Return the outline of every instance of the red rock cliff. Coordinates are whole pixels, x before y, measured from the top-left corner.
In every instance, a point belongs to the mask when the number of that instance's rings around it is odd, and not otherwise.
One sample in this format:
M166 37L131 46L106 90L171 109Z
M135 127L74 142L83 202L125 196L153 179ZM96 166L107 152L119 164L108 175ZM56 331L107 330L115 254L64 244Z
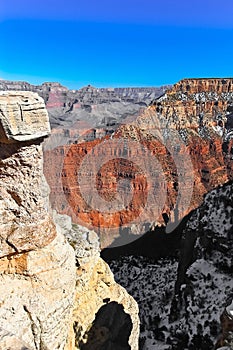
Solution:
M55 208L62 213L69 213L74 221L94 227L102 233L102 247L111 242L113 236L119 234L119 227L126 225L132 229L135 220L143 213L140 226L139 233L144 230L143 225L158 224L164 224L164 214L173 221L180 219L190 211L201 204L203 195L218 185L225 182L232 177L232 143L230 122L232 118L233 92L233 79L185 79L177 84L163 96L158 99L134 121L122 126L111 136L84 143L61 146L49 151L45 152L45 173L51 188L51 200ZM120 179L129 180L131 188L132 197L123 209L107 213L95 207L96 193L105 201L110 202L116 199L117 185ZM148 159L155 159L159 164L153 178L153 186L148 181ZM151 210L148 195L153 191L161 205L157 205L155 211ZM83 161L86 167L82 176L83 181L81 187L78 179L79 171ZM103 155L111 160L99 166L99 160ZM143 146L144 150L136 155L137 149L137 145ZM85 161L87 154L92 163L87 166ZM96 182L97 192L93 192L92 182ZM164 194L159 197L165 189L166 195L164 201ZM126 141L127 147L123 148ZM86 193L85 198L82 191ZM140 159L139 164L136 158Z

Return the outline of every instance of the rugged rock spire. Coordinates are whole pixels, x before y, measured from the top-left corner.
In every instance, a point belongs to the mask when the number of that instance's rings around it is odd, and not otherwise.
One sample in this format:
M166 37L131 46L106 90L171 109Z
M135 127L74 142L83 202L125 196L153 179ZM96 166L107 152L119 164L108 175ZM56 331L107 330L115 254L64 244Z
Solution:
M42 148L41 144L44 137L50 134L50 127L47 113L43 101L38 95L27 92L22 93L18 92L0 94L0 234L1 240L0 257L45 246L52 241L55 236L55 228L46 209L42 195L41 182L43 173Z
M55 226L50 216L42 191L43 166L42 141L50 132L48 116L43 100L36 94L29 92L13 92L9 93L1 93L0 98L0 233L1 240L0 249L0 298L1 302L0 315L0 349L20 349L26 344L28 349L63 349L67 341L67 328L69 327L75 288L75 259L73 251L62 235L57 235Z

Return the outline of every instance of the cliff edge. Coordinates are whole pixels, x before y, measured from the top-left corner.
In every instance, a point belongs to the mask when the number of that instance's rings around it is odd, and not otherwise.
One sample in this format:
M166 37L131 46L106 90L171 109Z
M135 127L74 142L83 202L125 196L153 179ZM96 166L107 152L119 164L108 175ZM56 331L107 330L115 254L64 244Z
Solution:
M43 171L42 141L50 132L48 115L42 98L31 92L14 92L0 92L0 264L0 349L41 349L51 350L60 349L90 349L98 345L98 349L110 349L111 344L116 344L115 349L138 349L139 318L137 304L124 289L115 283L113 276L108 267L99 257L99 243L95 234L79 227L73 227L70 218L55 215L56 225L51 217ZM124 330L116 323L119 319L123 320Z

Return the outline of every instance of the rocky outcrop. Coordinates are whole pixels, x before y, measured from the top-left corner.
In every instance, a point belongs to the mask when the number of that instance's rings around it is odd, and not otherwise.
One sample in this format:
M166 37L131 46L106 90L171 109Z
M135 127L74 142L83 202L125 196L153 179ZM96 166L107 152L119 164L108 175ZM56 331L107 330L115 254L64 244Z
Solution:
M100 329L95 336L90 331L95 324L98 314L102 308L113 302L121 306L119 315L114 316L120 318L127 314L131 325L128 335L127 341L119 350L124 349L127 343L131 350L138 349L139 328L138 307L133 298L129 296L125 289L123 288L114 281L113 275L108 265L100 258L99 249L99 240L96 233L78 225L72 224L70 217L54 213L58 230L66 235L71 245L75 250L77 270L75 296L75 300L73 312L73 324L70 331L72 341L68 344L67 349L72 349L76 346L79 349L92 349L96 347L103 350L107 349L104 344L113 338L122 336L122 324L115 319L115 324L114 329L111 329L111 321L109 324L104 317L106 323L103 330ZM109 308L110 315L112 312L110 306Z
M37 248L41 248L45 246L53 240L55 236L55 228L45 207L41 192L41 182L43 171L43 159L41 143L43 136L47 136L50 132L48 117L43 101L39 96L31 93L16 93L2 93L0 96L0 126L1 130L0 139L1 145L0 176L1 180L0 187L0 229L1 242L0 257Z
M110 344L123 334L125 341L120 349L130 348L134 350L138 350L138 341L139 325L137 304L124 289L115 283L113 276L108 267L99 257L99 243L96 234L78 226L72 226L71 219L54 214L55 224L50 215L47 186L43 178L43 159L41 142L50 132L47 113L42 99L36 94L29 92L5 92L0 95L0 209L1 219L0 224L1 250L0 263L0 349L27 349L31 350L44 349L52 350L59 349L74 350L90 344ZM109 329L105 326L105 337L89 335L89 330L97 315L101 314L102 323L106 324L111 310L120 314L125 323L127 332L111 320ZM118 308L104 310L104 317L100 309L106 305L107 301L118 304Z
M44 101L40 97L27 92L14 92L10 94L5 92L0 92L1 120L1 133L0 135L2 143L14 143L18 141L29 141L47 136L50 132L50 127L47 112L44 105Z
M160 228L146 234L140 239L123 247L111 248L102 252L102 256L107 258L116 279L138 302L141 322L140 349L160 348L165 350L174 350L187 349L191 350L218 349L223 345L225 350L232 350L233 318L232 289L233 223L232 219L233 209L233 185L231 181L213 190L206 195L201 206L191 212L182 222L175 231L168 235ZM174 240L169 245L169 238ZM178 246L176 240L182 243ZM164 240L160 241L160 234Z
M27 349L63 349L67 341L67 329L70 325L70 318L74 299L75 283L75 257L72 249L63 236L56 233L55 226L48 212L42 191L43 159L41 142L50 132L48 117L43 101L38 95L31 93L1 93L0 98L0 124L1 128L0 151L0 196L1 228L0 291L1 306L0 311L0 349L21 349L25 343Z
M192 94L203 93L203 91L207 93L214 93L219 94L224 93L233 92L233 79L231 78L202 78L204 79L199 78L197 79L184 79L174 85L173 89L174 90L172 91Z

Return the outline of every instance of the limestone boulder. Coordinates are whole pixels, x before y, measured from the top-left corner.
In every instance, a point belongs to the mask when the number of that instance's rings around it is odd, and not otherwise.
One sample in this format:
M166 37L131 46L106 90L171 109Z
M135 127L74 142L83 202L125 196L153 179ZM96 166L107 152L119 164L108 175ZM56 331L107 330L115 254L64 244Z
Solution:
M43 99L35 93L14 91L15 92L0 92L0 142L20 142L34 140L43 137L48 136L50 132L50 127L48 115Z

